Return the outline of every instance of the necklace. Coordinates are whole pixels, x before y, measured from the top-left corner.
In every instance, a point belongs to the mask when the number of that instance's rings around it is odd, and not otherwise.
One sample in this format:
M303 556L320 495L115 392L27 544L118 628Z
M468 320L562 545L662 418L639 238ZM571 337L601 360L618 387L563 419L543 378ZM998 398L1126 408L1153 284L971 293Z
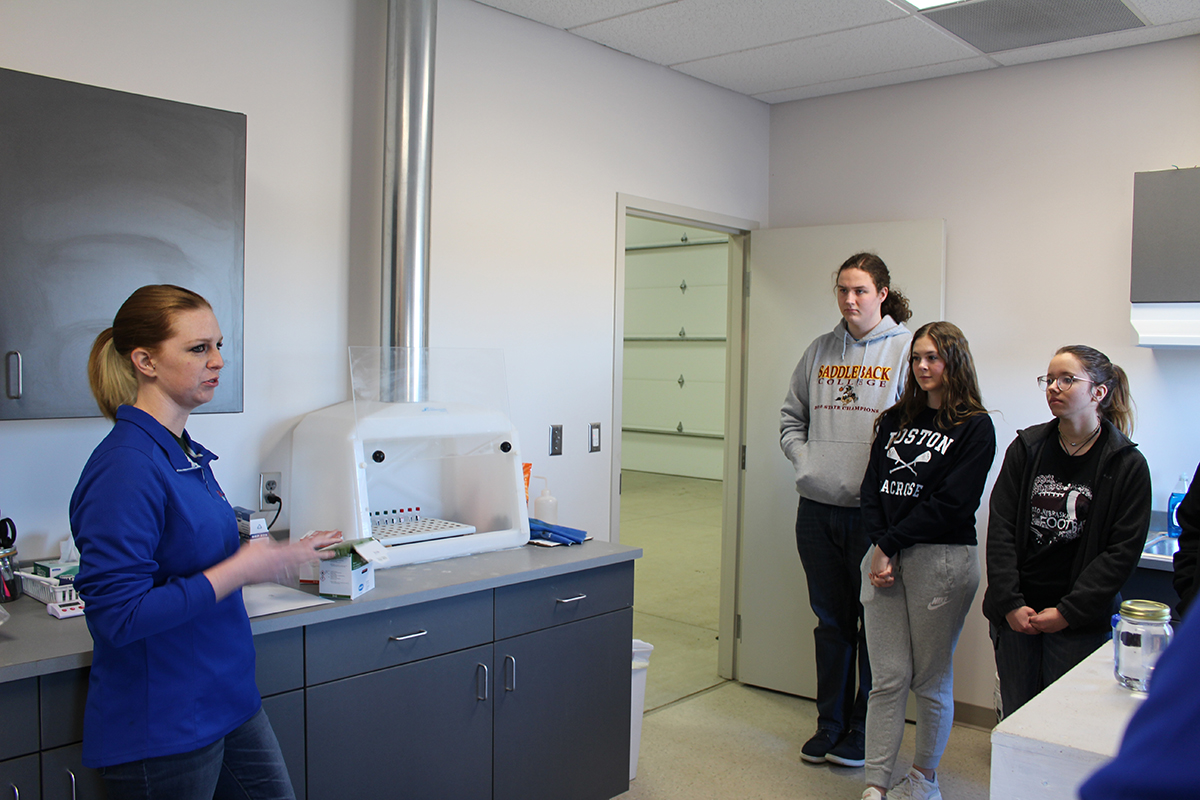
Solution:
M1080 442L1068 442L1063 435L1061 428L1059 430L1059 439L1065 451L1071 456L1075 456L1096 437L1101 427L1099 423L1089 436ZM1070 448L1075 448L1073 452Z

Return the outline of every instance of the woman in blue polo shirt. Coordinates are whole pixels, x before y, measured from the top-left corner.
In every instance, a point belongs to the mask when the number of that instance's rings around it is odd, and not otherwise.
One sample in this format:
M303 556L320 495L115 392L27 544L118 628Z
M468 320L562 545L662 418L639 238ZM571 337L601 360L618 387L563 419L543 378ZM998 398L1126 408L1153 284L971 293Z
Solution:
M101 411L116 424L87 461L71 501L69 521L82 558L76 586L87 605L86 619L95 645L85 715L83 763L102 772L110 798L293 798L293 793L277 742L262 709L254 677L255 654L241 586L284 578L319 557L314 549L336 541L334 533L290 544L260 543L240 548L236 518L209 466L216 456L191 439L184 428L191 411L211 399L220 381L222 336L212 308L199 294L174 286L158 285L139 288L123 304L110 327L96 338L88 364L89 381Z

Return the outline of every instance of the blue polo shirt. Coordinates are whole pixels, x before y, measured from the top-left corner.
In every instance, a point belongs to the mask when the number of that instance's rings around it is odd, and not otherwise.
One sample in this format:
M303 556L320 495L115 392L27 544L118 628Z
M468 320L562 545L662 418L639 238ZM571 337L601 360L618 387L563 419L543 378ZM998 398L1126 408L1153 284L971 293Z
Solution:
M247 721L262 705L254 679L255 655L249 622L240 589L217 603L212 585L201 572L235 553L240 543L236 518L209 466L216 457L183 435L197 459L190 459L169 431L150 415L131 406L120 406L114 428L92 454L81 475L70 504L71 529L82 558L75 586L86 603L86 620L95 645L84 722L83 764L90 767L108 766L159 756L183 753L209 745Z

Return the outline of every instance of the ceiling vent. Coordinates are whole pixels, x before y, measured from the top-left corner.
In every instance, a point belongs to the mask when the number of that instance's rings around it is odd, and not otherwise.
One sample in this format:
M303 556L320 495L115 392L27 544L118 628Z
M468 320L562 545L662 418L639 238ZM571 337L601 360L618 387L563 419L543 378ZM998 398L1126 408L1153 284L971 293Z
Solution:
M986 54L1143 27L1143 23L1119 0L979 0L922 12L925 17Z

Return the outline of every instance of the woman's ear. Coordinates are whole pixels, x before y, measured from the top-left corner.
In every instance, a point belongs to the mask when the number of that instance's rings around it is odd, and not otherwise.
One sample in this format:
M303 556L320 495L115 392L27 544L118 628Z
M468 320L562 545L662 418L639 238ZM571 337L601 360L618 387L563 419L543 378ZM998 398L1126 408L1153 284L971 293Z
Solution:
M136 371L141 374L149 378L156 377L156 371L152 355L146 348L136 348L130 353L130 358Z
M1097 384L1093 386L1093 391L1092 395L1094 400L1099 404L1104 400L1108 393L1108 386L1101 384Z

